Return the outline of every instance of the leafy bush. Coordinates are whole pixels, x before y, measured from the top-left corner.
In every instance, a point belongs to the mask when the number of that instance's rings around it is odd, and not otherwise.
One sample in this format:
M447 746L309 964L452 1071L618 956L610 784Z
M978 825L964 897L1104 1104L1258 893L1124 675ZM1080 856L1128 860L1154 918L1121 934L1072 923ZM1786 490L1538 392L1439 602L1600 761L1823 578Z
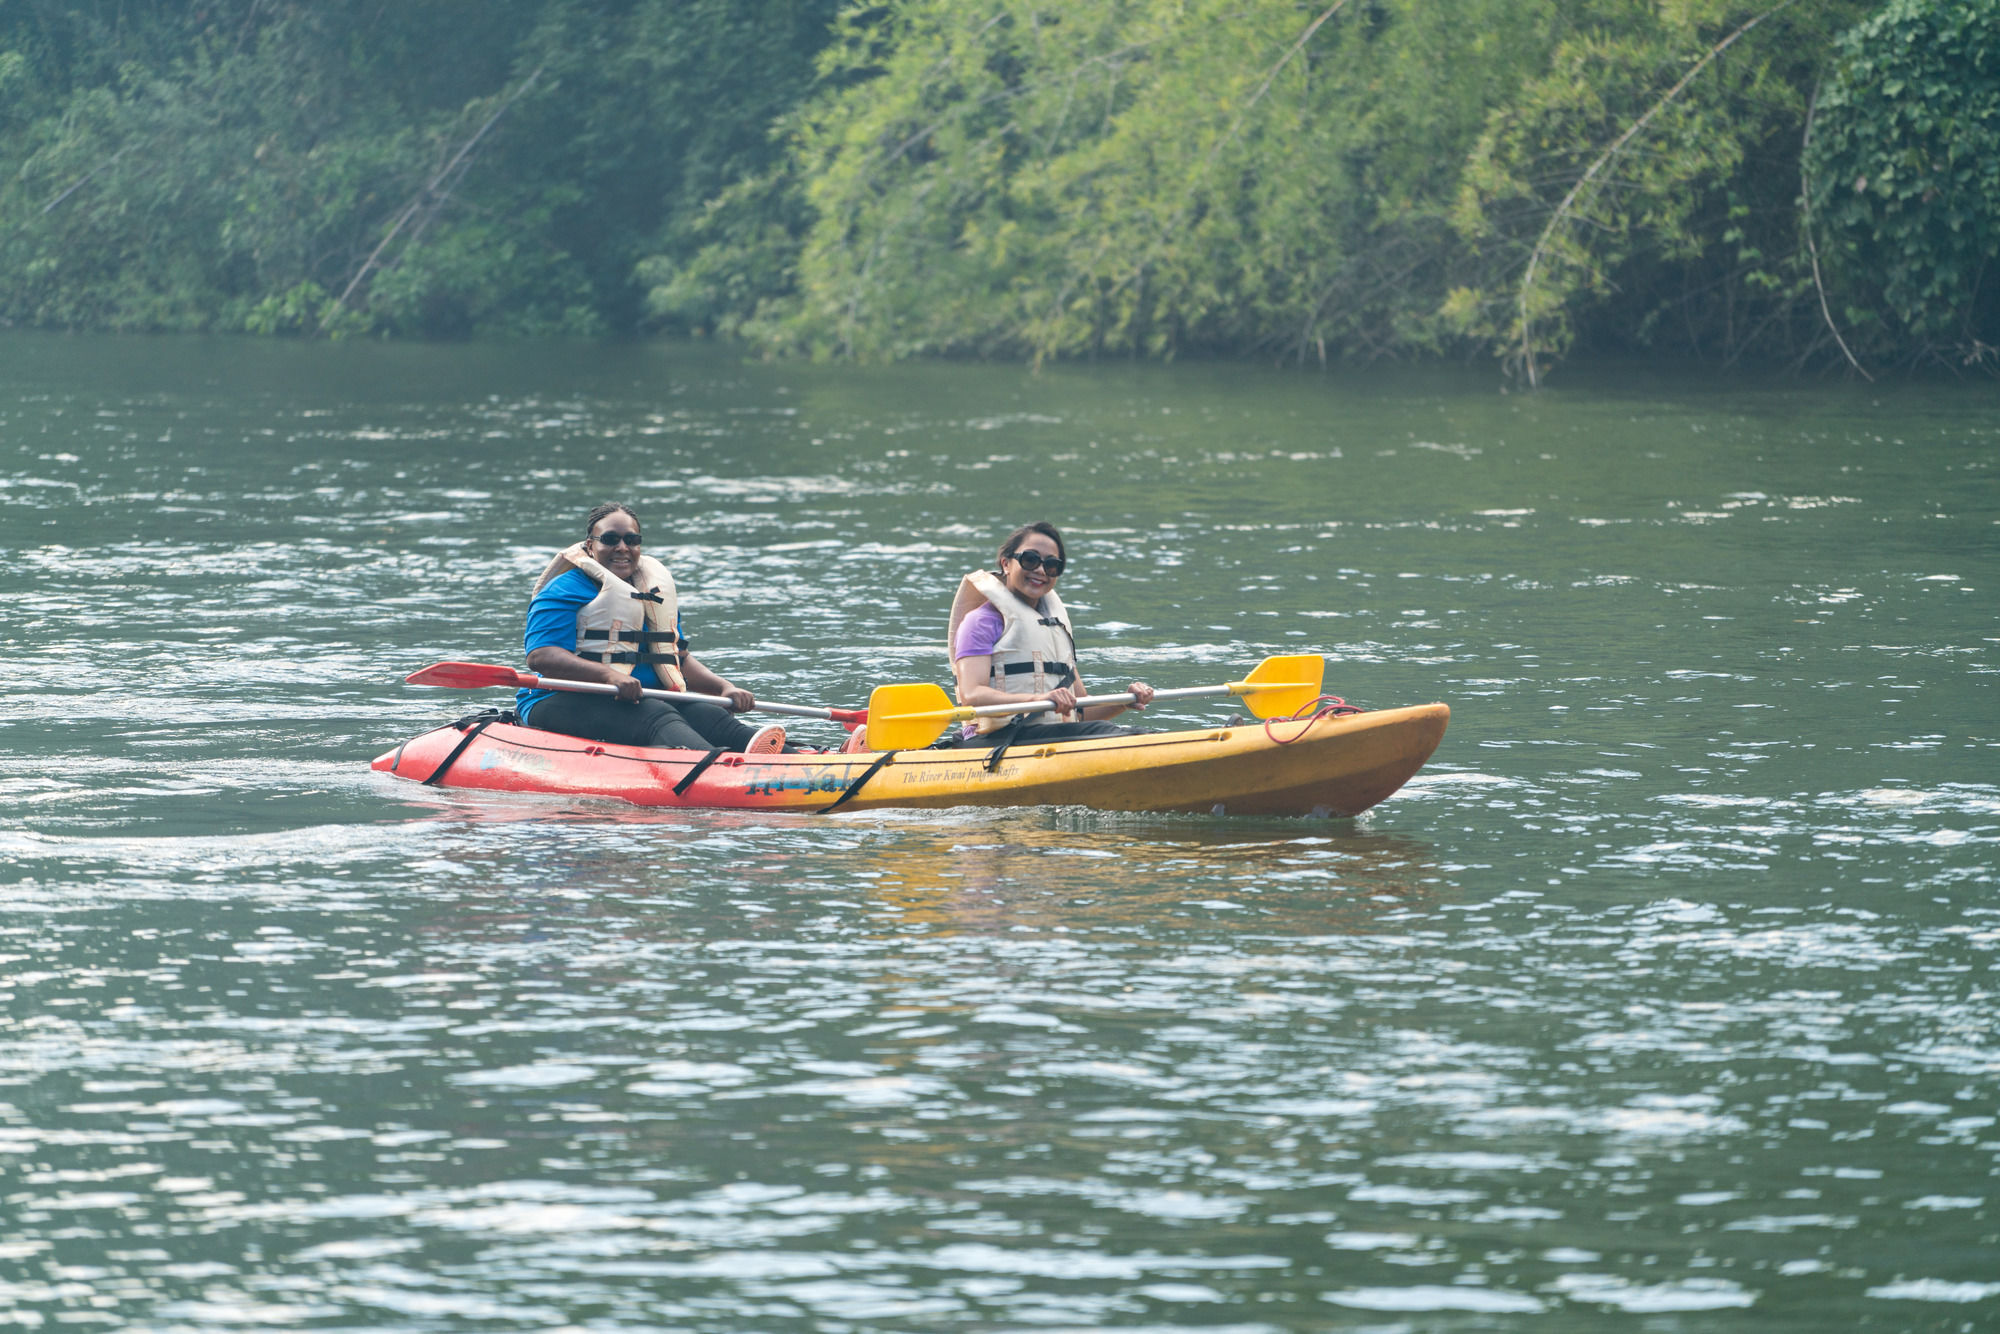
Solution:
M1810 90L1835 35L1861 12L1856 0L1750 10L1736 0L1462 0L1448 7L1417 0L1128 0L1080 7L1039 0L895 0L849 16L821 63L831 87L798 114L792 164L813 218L797 254L797 291L783 318L762 323L769 346L881 358L929 352L1049 356L1223 352L1303 358L1468 354L1487 347L1558 355L1584 331L1592 346L1676 345L1709 355L1811 353L1822 338L1797 225L1797 150Z
M1844 299L1844 317L1874 348L1916 351L1954 348L1973 357L1989 355L2000 340L2000 284L1990 270L2000 253L2000 0L1894 0L1839 41L1833 73L1820 99L1808 158L1814 217L1822 230L1831 281Z
M710 198L778 157L769 122L801 97L837 0L464 0L388 6L374 0L12 0L0 5L0 320L47 326L128 329L244 329L262 334L377 333L416 336L588 334L637 329L645 318L636 264L664 250L683 260L699 247L688 226Z

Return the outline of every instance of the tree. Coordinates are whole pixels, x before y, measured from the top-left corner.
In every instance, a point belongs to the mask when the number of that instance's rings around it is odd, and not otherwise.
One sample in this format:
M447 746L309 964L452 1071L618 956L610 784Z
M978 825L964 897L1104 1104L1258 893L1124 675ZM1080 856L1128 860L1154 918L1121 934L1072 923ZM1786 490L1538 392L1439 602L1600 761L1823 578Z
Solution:
M431 0L419 6L376 0L69 0L10 0L0 18L0 320L64 327L363 332L434 336L634 330L643 318L634 269L642 256L694 250L686 225L709 197L778 156L768 122L802 95L836 0L777 0L753 8L715 0Z
M1820 226L1832 287L1844 299L1842 314L1866 347L1882 356L1926 357L1954 354L1963 361L1993 358L2000 340L2000 288L1991 271L2000 251L2000 0L1896 0L1843 36L1819 106L1807 162L1812 188L1812 214Z

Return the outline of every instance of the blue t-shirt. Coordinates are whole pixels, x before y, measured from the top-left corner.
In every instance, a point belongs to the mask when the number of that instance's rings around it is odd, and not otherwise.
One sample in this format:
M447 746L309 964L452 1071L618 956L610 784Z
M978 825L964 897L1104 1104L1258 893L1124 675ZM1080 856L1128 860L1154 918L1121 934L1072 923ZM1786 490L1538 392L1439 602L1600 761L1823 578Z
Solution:
M580 611L599 594L599 585L582 571L571 569L553 580L533 596L528 611L524 637L525 653L531 653L539 647L554 647L574 652L577 641L577 617ZM553 692L524 688L517 692L516 713L526 723L535 704ZM634 674L644 687L658 689L665 687L651 663L637 664ZM682 628L677 619L676 635L683 634Z

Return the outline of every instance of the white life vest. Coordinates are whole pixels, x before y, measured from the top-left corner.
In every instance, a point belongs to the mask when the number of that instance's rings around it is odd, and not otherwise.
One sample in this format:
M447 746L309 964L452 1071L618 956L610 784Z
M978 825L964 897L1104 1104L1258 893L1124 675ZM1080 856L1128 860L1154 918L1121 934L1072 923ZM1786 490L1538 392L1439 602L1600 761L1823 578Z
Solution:
M681 667L682 643L679 639L677 593L671 575L661 562L644 554L638 558L634 582L628 583L586 554L586 544L580 542L556 554L535 585L536 594L567 570L579 570L599 585L598 595L578 611L574 654L606 666L621 675L632 675L640 663L650 664L667 690L686 689Z
M952 653L962 620L983 605L993 606L1005 620L1005 630L992 651L989 685L1008 694L1025 697L1041 697L1060 687L1075 689L1078 680L1075 643L1068 614L1059 596L1051 589L1034 607L1020 599L995 572L983 570L965 575L954 599L947 636L947 653ZM1040 724L1075 720L1079 715L1046 710L1037 713L974 719L977 730L985 734L1016 722Z

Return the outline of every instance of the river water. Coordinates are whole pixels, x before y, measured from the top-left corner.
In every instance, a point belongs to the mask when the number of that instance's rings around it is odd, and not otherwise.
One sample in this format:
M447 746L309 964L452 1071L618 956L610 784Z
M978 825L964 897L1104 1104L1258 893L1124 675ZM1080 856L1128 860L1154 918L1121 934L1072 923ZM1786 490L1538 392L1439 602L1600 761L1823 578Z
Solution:
M712 348L330 346L0 336L0 593L9 678L0 709L0 1323L144 1329L859 1331L1971 1330L2000 1328L2000 912L1994 864L2000 837L2000 395L1990 385L1856 386L1575 373L1533 396L1457 371L1309 374L1238 368L765 367ZM1069 596L1097 689L1225 681L1270 652L1326 653L1329 688L1368 707L1446 700L1454 722L1432 764L1395 799L1348 822L1134 816L1051 809L768 818L431 791L369 772L374 754L494 697L406 688L399 678L434 659L516 660L527 584L600 498L629 499L678 580L697 653L767 699L854 705L880 680L946 680L940 636L950 591L1014 523L1047 516L1070 535ZM1164 712L1164 724L1225 717L1214 704Z

